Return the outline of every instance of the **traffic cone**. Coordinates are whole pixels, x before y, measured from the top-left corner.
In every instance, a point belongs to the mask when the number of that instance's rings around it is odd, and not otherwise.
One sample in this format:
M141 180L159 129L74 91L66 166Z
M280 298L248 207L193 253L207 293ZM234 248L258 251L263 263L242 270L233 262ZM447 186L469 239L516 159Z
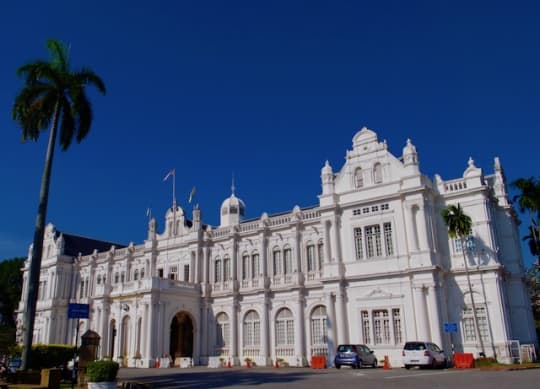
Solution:
M247 368L251 368L251 364L249 360L246 360L246 366Z
M160 368L160 359L158 358L156 358L156 368Z
M279 368L279 364L277 358L276 358L274 366L275 368Z
M230 359L228 359L227 366L229 368L231 368L232 367Z
M387 355L385 355L384 360L384 365L383 369L386 370L390 370L391 368L389 361L389 359Z

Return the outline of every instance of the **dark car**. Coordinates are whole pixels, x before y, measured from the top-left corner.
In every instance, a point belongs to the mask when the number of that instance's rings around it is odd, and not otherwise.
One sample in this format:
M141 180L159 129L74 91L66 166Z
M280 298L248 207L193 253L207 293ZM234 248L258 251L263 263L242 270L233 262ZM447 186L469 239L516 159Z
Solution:
M365 366L377 367L377 358L372 350L369 349L366 345L358 344L343 344L338 346L334 362L335 367L338 369L343 365L348 365L354 368L358 368Z

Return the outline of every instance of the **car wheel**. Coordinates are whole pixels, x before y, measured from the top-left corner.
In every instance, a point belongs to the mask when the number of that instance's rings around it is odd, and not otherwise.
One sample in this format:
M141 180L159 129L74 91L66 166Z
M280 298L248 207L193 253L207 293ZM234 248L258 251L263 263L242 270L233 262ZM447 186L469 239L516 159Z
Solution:
M337 364L335 365L336 369L340 369L341 365Z
M405 369L409 370L411 367L411 366L406 364L405 367Z
M359 360L357 364L357 368L360 369L363 365L363 364L362 360Z
M378 365L377 359L374 359L374 360L371 366L374 368L377 368L377 363Z
M435 359L432 359L431 366L432 369L436 369L437 367L437 363Z

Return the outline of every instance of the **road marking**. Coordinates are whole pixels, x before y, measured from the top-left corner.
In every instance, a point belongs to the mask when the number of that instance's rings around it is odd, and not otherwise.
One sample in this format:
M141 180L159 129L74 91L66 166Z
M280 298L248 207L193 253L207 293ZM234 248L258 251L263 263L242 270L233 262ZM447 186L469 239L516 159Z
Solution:
M455 373L452 371L443 371L441 372L433 372L427 373L411 374L403 375L387 377L383 377L386 379L390 379L407 378L413 378L421 376L430 376L435 375L446 374Z

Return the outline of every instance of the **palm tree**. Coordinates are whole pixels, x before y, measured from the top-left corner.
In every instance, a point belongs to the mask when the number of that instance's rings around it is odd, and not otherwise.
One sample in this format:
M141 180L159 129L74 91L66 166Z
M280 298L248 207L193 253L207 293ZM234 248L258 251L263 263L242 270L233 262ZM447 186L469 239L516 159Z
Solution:
M485 357L485 350L483 340L480 334L473 290L472 288L468 266L466 255L466 237L471 233L472 227L472 219L465 213L458 202L458 206L450 205L441 211L444 222L448 229L448 234L452 239L459 238L461 245L465 268L466 277L467 279L473 314L474 326L476 338L479 339L482 353Z
M12 111L12 116L22 129L22 140L37 140L40 133L50 127L50 131L41 184L38 209L36 219L29 273L29 279L26 297L26 308L24 315L22 369L26 369L31 349L35 315L39 284L39 277L43 245L44 227L46 216L51 172L57 133L59 128L59 143L63 151L68 150L74 136L79 143L88 134L92 121L92 108L85 90L85 85L92 85L105 95L105 84L92 70L85 68L75 72L70 69L68 50L62 42L50 38L46 44L50 55L48 62L40 60L21 66L17 71L17 75L24 78L25 85L15 99Z
M523 240L528 240L530 250L531 254L538 258L538 264L540 264L540 239L538 226L538 222L540 219L540 181L536 181L534 177L528 178L520 178L512 182L511 186L521 192L513 197L513 202L517 202L518 207L521 213L527 213L530 221L529 230L529 235L525 236Z

